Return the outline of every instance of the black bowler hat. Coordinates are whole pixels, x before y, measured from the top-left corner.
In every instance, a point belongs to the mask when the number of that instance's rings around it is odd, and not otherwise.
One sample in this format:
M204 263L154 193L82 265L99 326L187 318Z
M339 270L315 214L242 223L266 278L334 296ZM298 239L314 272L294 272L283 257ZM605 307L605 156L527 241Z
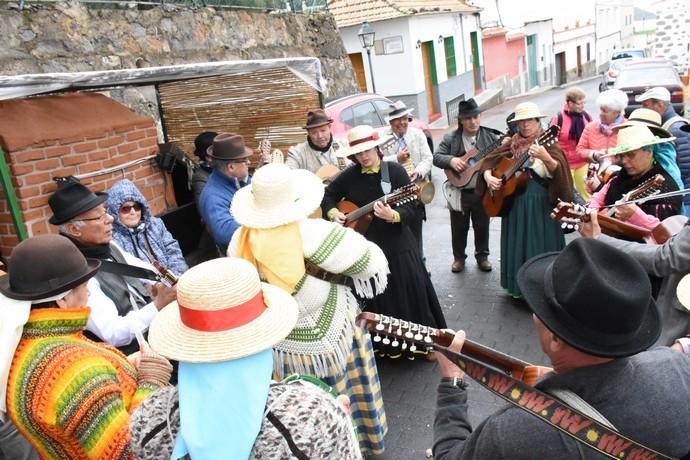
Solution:
M326 125L331 123L334 121L326 113L323 109L317 109L308 112L305 126L302 128L307 129L314 128Z
M95 192L95 193L82 184L75 178L71 176L58 182L58 188L49 199L49 205L53 213L48 222L53 225L60 225L101 204L107 200L109 194L102 192Z
M557 336L576 349L592 355L611 358L630 356L646 349L655 343L661 332L659 313L651 294L651 285L647 274L641 265L629 255L597 240L578 238L572 242L560 253L548 253L537 256L524 263L517 274L518 284L529 306L545 326Z
M252 150L246 147L243 137L241 135L232 133L219 133L213 140L212 145L207 148L207 153L211 158L219 160L238 160L246 158L252 155Z
M0 292L9 298L19 300L35 300L42 299L56 295L78 286L94 276L100 265L100 260L86 259L76 246L66 237L59 235L48 234L35 236L23 241L13 250L8 268L8 273L0 278Z
M466 101L460 101L458 104L458 118L471 117L481 113L482 111L477 104L473 97Z

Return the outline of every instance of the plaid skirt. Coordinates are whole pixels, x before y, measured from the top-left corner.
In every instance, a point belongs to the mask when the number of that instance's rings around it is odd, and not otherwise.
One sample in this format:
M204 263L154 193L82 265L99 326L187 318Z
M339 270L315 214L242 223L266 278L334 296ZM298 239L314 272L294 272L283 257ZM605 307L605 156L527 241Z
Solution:
M336 377L330 377L322 380L341 394L349 395L351 414L357 430L361 451L366 456L383 454L384 448L384 437L387 431L387 424L380 383L370 336L362 333L361 329L355 326L353 340L353 348L347 362L346 374Z

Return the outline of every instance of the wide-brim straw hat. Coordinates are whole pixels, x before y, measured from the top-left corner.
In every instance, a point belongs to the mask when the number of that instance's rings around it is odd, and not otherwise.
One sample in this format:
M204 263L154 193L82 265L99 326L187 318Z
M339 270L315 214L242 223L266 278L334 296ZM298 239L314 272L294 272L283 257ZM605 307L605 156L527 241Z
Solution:
M631 126L647 126L653 134L662 138L669 138L673 137L668 131L662 128L661 116L654 110L644 108L640 108L633 111L625 122L624 122L611 128L615 132L621 129Z
M177 284L177 300L167 306L156 315L149 329L149 343L153 350L167 358L179 361L197 363L226 361L246 357L271 348L291 332L298 320L298 306L293 297L283 289L261 282L255 267L244 259L226 257L208 261L191 268L181 276Z
M641 124L627 127L618 131L616 148L610 149L608 155L618 155L640 149L647 146L669 142L675 140L675 137L665 138L656 137L647 126Z
M264 166L256 171L249 186L243 187L235 193L232 201L231 212L237 222L249 228L272 228L301 220L309 215L320 206L324 193L324 185L318 177L309 171L300 169L292 169L284 164L273 163Z
M384 144L390 140L392 136L382 136L380 133L370 126L366 125L358 125L351 129L347 134L348 147L346 152L347 156L352 156L356 154Z
M542 115L539 108L535 103L529 102L519 103L515 108L515 118L511 121L516 122L522 120L543 118L547 115Z

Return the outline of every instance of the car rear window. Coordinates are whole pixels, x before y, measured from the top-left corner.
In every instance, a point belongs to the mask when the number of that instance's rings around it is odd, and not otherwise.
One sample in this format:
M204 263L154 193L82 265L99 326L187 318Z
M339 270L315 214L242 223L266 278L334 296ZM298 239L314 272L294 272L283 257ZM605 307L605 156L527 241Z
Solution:
M627 58L645 58L645 50L628 50L624 51L617 52L612 54L612 60L622 59Z
M680 81L676 72L672 67L662 66L642 66L640 67L624 67L619 74L616 84L617 87L652 86L680 85Z

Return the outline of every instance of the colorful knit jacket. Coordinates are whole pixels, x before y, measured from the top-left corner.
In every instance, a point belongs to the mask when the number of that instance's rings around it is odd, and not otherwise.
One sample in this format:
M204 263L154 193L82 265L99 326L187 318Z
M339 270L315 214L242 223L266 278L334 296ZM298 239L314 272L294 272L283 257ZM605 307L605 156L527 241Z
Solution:
M32 310L15 353L9 375L7 394L8 414L19 430L31 443L43 459L134 459L129 443L129 415L143 399L157 387L151 384L137 384L137 371L118 350L109 345L93 342L82 335L90 312L89 308L69 309L46 308Z

